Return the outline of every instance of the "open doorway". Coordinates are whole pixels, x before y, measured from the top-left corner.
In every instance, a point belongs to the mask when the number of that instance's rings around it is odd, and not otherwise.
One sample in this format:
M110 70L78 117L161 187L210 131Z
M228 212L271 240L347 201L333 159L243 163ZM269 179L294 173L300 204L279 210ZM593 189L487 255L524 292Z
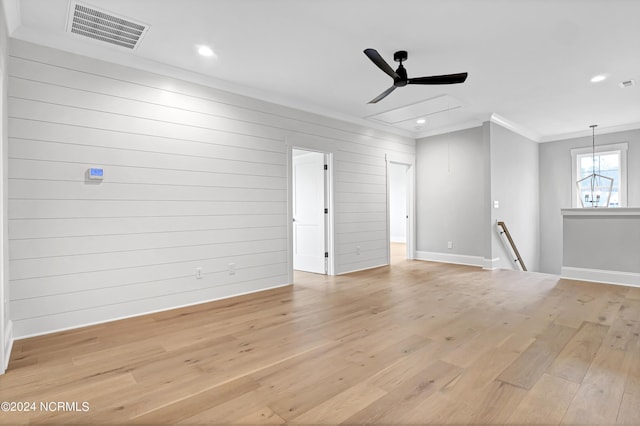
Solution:
M324 153L294 148L292 152L292 241L293 270L322 274L329 273L328 232L329 225L328 206L328 155Z
M408 228L407 199L407 178L408 166L404 164L389 163L388 171L389 173L389 205L390 259L391 264L397 263L406 259L406 248Z
M389 161L387 163L388 193L389 264L393 264L414 258L413 229L414 229L413 206L413 168L412 164Z

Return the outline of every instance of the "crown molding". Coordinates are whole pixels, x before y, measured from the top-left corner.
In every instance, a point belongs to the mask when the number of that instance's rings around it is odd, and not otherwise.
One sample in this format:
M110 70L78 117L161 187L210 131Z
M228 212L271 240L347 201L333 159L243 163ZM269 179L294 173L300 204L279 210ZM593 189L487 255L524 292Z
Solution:
M495 113L492 113L489 120L490 121L516 133L524 137L536 142L541 142L542 137L538 133L524 127L501 116Z
M531 140L536 142L540 142L542 138L538 133L530 130L499 115L495 113L483 114L478 116L478 119L446 127L425 131L416 135L416 139L472 128L481 126L484 122L489 121Z
M576 138L591 136L591 130L587 129L576 132L572 132L563 134L546 135L542 136L536 132L532 131L497 114L493 113L488 116L486 120L472 121L451 126L422 132L415 135L416 139L448 133L455 131L481 126L484 121L489 121L501 126L533 141L540 143L545 143ZM607 134L640 129L640 122L634 122L620 125L598 128L597 134Z
M581 131L562 134L554 135L550 135L542 137L541 141L543 143L557 141L590 136L592 135L592 131L590 129L581 130ZM640 129L640 122L636 122L627 124L605 127L598 127L596 135L600 135Z
M21 24L21 15L20 0L2 0L2 6L4 11L5 19L7 27L8 35L12 36L15 31Z
M435 129L423 131L416 134L415 137L417 139L449 133L453 132L482 126L483 122L487 120L478 119L445 127L442 127Z

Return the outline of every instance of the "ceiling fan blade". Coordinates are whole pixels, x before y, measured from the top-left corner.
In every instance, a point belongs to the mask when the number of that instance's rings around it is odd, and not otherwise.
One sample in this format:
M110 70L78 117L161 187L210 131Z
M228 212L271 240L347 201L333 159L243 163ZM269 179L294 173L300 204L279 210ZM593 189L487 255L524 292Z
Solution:
M364 50L365 55L377 66L384 72L392 78L397 80L399 77L398 75L387 63L375 49L368 48Z
M465 73L452 74L435 76L422 77L416 78L412 78L408 80L408 84L438 85L447 84L452 84L463 83L469 74Z
M392 86L383 92L375 98L369 102L369 104L376 103L384 98L397 88L396 87L395 85L393 86Z

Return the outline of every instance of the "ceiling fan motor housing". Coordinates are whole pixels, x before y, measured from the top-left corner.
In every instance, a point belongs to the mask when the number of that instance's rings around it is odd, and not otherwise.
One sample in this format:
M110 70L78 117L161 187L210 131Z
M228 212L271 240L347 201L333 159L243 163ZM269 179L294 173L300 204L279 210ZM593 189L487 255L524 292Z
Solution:
M408 78L406 70L402 64L403 61L407 60L408 55L407 51L396 51L394 54L394 61L399 62L399 66L396 72L399 78L394 79L394 86L398 87L402 87L408 85Z
M394 61L399 62L401 62L407 60L408 55L407 51L401 51L396 51L394 54Z
M398 87L406 86L408 83L408 79L407 72L401 62L396 72L399 78L395 79L394 80L394 85Z

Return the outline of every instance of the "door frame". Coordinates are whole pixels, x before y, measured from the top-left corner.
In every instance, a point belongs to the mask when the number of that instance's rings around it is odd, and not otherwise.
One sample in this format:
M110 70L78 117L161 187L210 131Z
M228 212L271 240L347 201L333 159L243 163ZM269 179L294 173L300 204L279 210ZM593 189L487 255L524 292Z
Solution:
M289 284L293 284L294 280L293 257L293 149L311 152L315 152L323 154L327 168L325 175L325 208L329 209L325 217L325 252L329 254L326 260L326 275L335 275L334 211L334 204L333 157L332 152L286 143L287 155L287 235L288 243L287 247L288 257L288 280Z
M386 238L387 264L391 264L390 239L390 180L389 165L392 164L407 166L407 179L406 183L407 213L409 217L406 224L406 259L413 260L416 258L415 234L416 230L415 203L415 159L404 158L400 156L396 156L389 154L385 155L386 165L386 184L387 188L386 195L386 215L387 229Z

